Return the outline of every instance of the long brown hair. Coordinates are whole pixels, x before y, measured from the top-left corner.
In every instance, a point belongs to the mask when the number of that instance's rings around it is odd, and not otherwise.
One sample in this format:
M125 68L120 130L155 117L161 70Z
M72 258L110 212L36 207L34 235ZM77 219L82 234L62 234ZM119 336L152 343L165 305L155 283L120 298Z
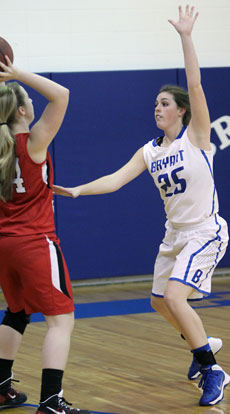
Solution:
M15 120L16 112L18 107L24 104L23 94L20 89L20 85L15 82L13 82L6 85L0 87L0 199L5 202L12 199L13 189L13 181L15 177L16 153L16 144L14 136L11 129L13 124Z

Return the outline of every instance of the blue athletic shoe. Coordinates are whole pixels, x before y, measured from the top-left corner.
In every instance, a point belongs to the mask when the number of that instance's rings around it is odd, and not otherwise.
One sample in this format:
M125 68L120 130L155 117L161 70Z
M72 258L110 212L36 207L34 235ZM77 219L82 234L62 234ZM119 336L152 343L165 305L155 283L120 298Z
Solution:
M195 357L194 355L193 358L192 363L190 367L187 375L189 380L193 380L197 378L201 375L200 368L200 366ZM222 347L222 341L220 338L208 337L208 341L212 350L213 354L216 354Z
M200 368L200 366L198 362L197 361L195 356L193 356L193 359L191 364L189 368L188 374L187 375L189 380L193 380L197 378L201 375Z
M222 368L216 364L207 369L201 369L202 373L202 377L198 386L203 388L203 394L199 402L199 406L205 406L214 405L220 402L224 397L224 389L230 381L230 376L224 372Z

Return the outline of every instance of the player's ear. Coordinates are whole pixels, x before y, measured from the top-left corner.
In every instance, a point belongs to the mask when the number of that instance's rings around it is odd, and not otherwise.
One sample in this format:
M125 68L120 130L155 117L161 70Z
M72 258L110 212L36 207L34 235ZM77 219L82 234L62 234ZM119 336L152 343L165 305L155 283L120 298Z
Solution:
M20 106L19 105L18 110L19 115L25 115L25 110L24 106Z
M178 110L179 116L183 117L186 111L186 108L179 107Z

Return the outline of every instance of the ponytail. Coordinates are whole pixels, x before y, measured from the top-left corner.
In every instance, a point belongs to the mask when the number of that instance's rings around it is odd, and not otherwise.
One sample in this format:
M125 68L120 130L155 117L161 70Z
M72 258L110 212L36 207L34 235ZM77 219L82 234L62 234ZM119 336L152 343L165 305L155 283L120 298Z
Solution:
M13 181L15 177L16 151L16 145L14 136L11 131L10 124L15 117L16 112L17 108L17 99L15 94L13 90L6 85L0 87L0 199L5 202L12 199L13 189Z

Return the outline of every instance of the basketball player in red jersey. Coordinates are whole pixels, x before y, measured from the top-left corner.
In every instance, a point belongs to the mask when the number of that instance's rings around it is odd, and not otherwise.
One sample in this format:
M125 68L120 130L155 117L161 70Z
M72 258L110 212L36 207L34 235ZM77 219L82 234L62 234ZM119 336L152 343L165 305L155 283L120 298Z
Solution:
M55 233L52 190L53 172L51 159L47 149L61 126L68 104L69 92L66 88L46 78L17 68L7 58L7 66L0 62L0 223L0 283L8 306L0 328L0 408L16 407L25 402L27 397L24 393L16 391L12 386L12 366L25 329L30 320L30 313L41 312L45 317L48 328L42 351L42 378L40 403L36 413L43 414L58 412L65 414L87 414L87 410L69 408L63 398L62 379L69 351L71 333L74 325L74 307L70 280L66 264L59 245L59 240ZM25 89L16 82L4 83L10 80L16 80L34 89L47 99L48 103L40 118L30 130L30 125L34 118L33 104Z

